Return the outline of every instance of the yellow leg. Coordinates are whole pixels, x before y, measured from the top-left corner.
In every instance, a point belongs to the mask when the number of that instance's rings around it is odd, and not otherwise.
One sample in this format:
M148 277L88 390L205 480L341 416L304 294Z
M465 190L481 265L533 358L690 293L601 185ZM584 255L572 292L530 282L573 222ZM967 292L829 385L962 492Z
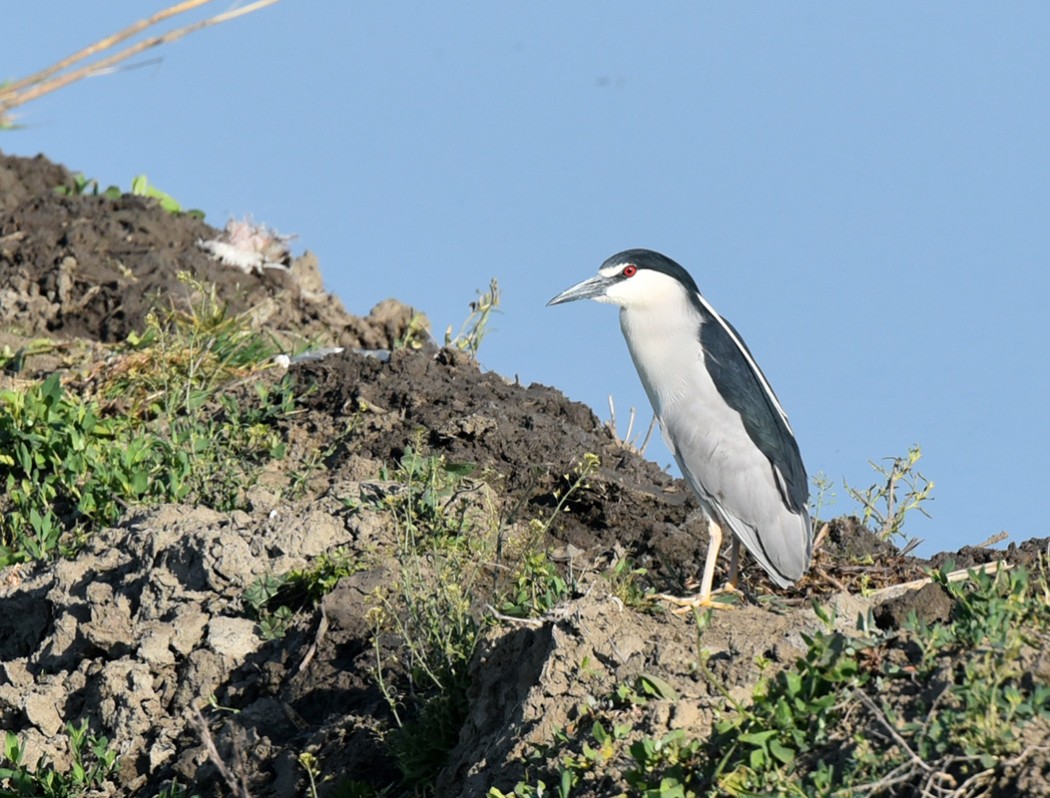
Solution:
M700 591L696 599L705 604L710 603L714 574L718 553L721 546L723 535L720 525L712 521L708 524L709 534L709 543Z
M661 599L677 606L676 613L683 613L695 608L707 607L728 608L726 604L712 600L714 573L719 550L723 539L723 533L719 524L711 519L708 526L709 534L709 544L699 593L690 597L678 597L667 594L657 594L654 598ZM739 548L739 542L734 535L729 586L736 591L737 567Z

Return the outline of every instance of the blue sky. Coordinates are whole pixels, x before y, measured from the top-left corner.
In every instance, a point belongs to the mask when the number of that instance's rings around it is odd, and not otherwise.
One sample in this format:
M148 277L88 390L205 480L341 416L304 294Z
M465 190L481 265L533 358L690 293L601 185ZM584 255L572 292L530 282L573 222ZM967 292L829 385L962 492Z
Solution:
M905 529L925 539L922 554L977 543L1004 529L1014 541L1050 534L1042 508L1050 479L1046 300L1050 291L1050 3L663 3L645 12L638 3L306 3L284 0L276 6L145 54L142 67L84 81L21 109L21 130L0 134L3 152L46 156L109 184L127 185L139 173L218 226L246 214L297 237L293 250L317 253L327 286L356 314L391 295L428 313L438 333L464 319L469 301L495 276L503 288L503 307L480 353L485 368L558 387L607 418L610 393L622 420L633 405L647 424L651 414L619 332L615 309L588 302L546 309L546 299L594 272L606 256L635 245L659 249L690 269L708 300L740 330L787 408L810 474L822 471L836 482L835 514L856 509L840 483L871 484L868 461L923 446L922 471L936 482L930 520L914 518ZM35 2L8 3L0 78L19 78L167 4L135 0L51 0L46 20ZM672 459L658 442L648 452L661 465Z

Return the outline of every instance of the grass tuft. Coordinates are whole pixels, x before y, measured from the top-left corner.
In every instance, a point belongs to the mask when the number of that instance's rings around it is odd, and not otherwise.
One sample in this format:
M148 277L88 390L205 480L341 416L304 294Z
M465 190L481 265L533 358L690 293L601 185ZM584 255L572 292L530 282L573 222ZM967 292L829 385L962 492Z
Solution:
M150 315L145 332L133 335L109 362L83 380L65 384L58 373L25 388L0 391L0 482L6 490L0 498L0 565L72 553L95 530L114 523L130 505L168 501L194 502L220 510L237 509L265 463L285 456L281 422L295 412L295 391L290 378L269 386L259 375L268 367L278 344L253 330L248 315L229 315L211 288L182 277L195 298L186 311L174 308Z

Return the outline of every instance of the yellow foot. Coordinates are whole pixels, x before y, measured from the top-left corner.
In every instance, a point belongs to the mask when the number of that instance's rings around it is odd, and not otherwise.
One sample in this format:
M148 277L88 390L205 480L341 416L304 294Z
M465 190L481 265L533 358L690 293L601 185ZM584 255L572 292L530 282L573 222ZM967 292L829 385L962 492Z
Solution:
M741 593L735 587L727 586L726 587L705 595L701 593L692 596L680 597L662 593L653 595L652 598L664 601L675 606L672 612L681 615L686 614L693 610L710 608L715 609L733 609L737 599L735 595Z

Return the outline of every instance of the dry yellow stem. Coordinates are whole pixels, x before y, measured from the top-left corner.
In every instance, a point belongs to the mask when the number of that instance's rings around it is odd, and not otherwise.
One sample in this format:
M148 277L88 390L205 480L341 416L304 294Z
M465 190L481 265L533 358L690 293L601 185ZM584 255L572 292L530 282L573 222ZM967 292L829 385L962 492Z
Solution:
M108 56L68 72L63 72L73 65L106 51L146 29L167 19L205 4L213 0L184 0L99 41L34 74L0 88L0 127L4 126L4 117L9 110L89 76L103 71L122 61L153 47L172 42L201 29L234 19L278 2L278 0L258 0L247 5L133 44Z

